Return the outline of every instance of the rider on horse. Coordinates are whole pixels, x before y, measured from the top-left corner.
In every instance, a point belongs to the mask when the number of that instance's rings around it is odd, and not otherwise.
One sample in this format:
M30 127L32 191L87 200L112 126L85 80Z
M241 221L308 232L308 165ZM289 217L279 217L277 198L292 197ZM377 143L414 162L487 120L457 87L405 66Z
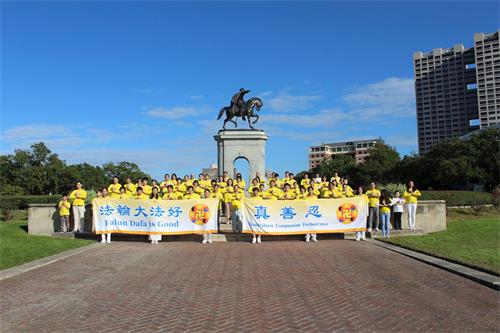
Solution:
M243 88L239 88L241 89L235 94L232 96L231 101L230 107L233 108L235 107L240 110L240 115L241 113L242 120L246 120L245 116L244 103L245 105L244 99L244 95L251 91ZM233 113L237 114L236 112Z

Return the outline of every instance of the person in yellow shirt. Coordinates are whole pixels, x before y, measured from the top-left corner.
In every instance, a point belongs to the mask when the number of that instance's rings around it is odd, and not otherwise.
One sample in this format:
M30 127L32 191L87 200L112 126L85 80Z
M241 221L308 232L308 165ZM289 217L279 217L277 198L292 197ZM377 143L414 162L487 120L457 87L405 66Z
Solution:
M64 195L58 205L59 209L60 223L60 231L63 232L67 232L69 229L69 220L71 204L68 200L68 196Z
M194 190L193 186L188 186L187 188L187 192L183 197L184 200L197 199L201 199L201 196L197 193L194 192Z
M306 187L302 186L300 186L300 192L298 196L297 194L297 199L301 200L305 200L307 199L308 191Z
M334 180L338 183L342 182L341 181L341 179L339 175L338 176L338 172L334 172L334 175L331 177L330 182L332 182Z
M203 196L204 190L200 185L198 180L194 180L192 185L194 192L198 194L201 198L202 194Z
M415 230L416 220L416 214L418 198L421 196L420 190L416 189L415 185L413 181L409 181L404 192L403 197L406 203L408 216L408 221L410 230Z
M301 180L300 185L306 188L310 186L310 183L311 179L310 181L309 176L307 173L303 176L305 177Z
M310 187L309 187L307 191L307 195L306 199L309 200L311 200L318 199L318 195L317 193L312 186Z
M162 199L165 200L178 200L182 198L182 194L179 192L174 191L174 187L172 185L168 185L167 188L166 193L163 194Z
M241 232L242 227L241 220L241 201L244 197L244 193L242 189L241 190L237 184L236 183L233 187L233 188L230 205L231 203L231 212L232 226L233 232Z
M249 193L252 194L253 194L254 190L255 189L259 190L260 193L260 184L259 182L255 177L252 181L252 182L248 190Z
M321 197L322 198L326 199L327 198L337 198L341 197L341 194L337 187L335 186L334 182L330 183L328 189L322 192Z
M227 183L230 178L228 173L229 172L225 171L223 173L223 181Z
M380 221L382 232L382 236L386 238L390 238L390 229L389 231L390 225L391 203L388 193L386 190L382 190L379 200L380 214Z
M182 194L183 195L187 193L187 187L186 183L182 182L182 180L181 179L177 179L177 183L175 187L174 185L174 192L178 192Z
M322 179L321 183L321 187L322 191L324 189L328 189L330 182L328 181L326 176L323 176Z
M349 182L347 178L344 178L340 184L342 184L339 186L344 187L342 186L346 185L348 189L351 193L354 193L353 189L349 186Z
M317 199L317 195L316 197L313 186L308 188L308 192L305 196L304 199L307 200L315 200ZM308 242L311 240L314 242L317 242L317 234L315 233L305 234L305 241Z
M309 183L309 186L305 189L307 189L309 193L309 188L312 188L314 193L317 197L319 197L321 192L320 191L321 184L317 182L315 182L312 178Z
M120 196L120 189L122 186L119 182L119 181L118 177L113 177L113 183L109 185L108 189L109 195L112 198L119 198Z
M76 181L76 189L72 191L69 198L72 203L73 214L74 220L74 227L73 232L80 232L84 231L84 223L85 205L85 201L87 197L87 192L83 188L81 181Z
M144 200L149 199L149 195L145 194L141 186L139 186L136 188L136 192L135 199L138 200Z
M160 187L155 179L152 180L151 188L157 188L158 192L161 190Z
M285 183L283 192L281 194L278 199L281 200L295 200L296 198L296 194L295 192L291 190L290 184L286 183Z
M126 183L124 186L126 191L126 193L128 196L130 198L134 196L136 192L136 187L132 182L131 178L127 176Z
M228 221L231 220L232 216L231 209L231 204L232 198L234 191L234 186L232 178L228 178L226 183L227 185L224 192L224 201L225 213L228 220Z
M354 195L353 191L352 190L349 185L345 184L343 184L342 188L341 197L353 197Z
M120 188L120 192L119 199L129 199L129 195L126 192L126 190L124 186L121 186Z
M273 178L270 182L270 186L267 191L268 194L271 200L278 200L279 198L282 194L282 190L277 187L274 179Z
M167 189L166 189L168 185L174 185L175 183L170 179L170 175L168 173L164 175L164 179L160 184L160 190L161 188L162 192L166 192Z
M161 195L159 191L159 187L152 187L152 191L149 197L150 199L161 200Z
M368 207L369 199L367 195L365 194L362 186L359 186L357 191L356 196L365 198L366 203L366 207ZM365 231L358 231L354 234L356 235L356 241L362 240L366 240ZM366 223L366 227L368 227L368 219L367 217Z
M376 185L373 181L370 185L370 190L367 191L366 194L368 196L369 202L369 211L368 228L368 232L371 232L373 227L376 231L379 231L378 226L379 205L379 199L381 195L381 193L376 187Z
M259 189L260 197L265 200L267 200L271 199L271 196L265 188L265 185L263 184L262 183L259 187Z
M246 184L245 180L243 180L241 175L239 172L236 177L235 185L236 183L242 191L243 190L246 188Z
M149 196L151 194L152 188L149 184L148 186L148 179L149 178L145 177L142 179L142 183L141 185L142 191L145 195Z

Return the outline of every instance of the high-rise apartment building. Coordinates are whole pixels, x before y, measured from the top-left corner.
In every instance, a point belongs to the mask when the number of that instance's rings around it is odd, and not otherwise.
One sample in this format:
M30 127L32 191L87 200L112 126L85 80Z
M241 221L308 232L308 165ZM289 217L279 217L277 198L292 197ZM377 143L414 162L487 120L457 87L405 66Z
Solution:
M462 136L475 130L493 125L499 122L500 94L500 55L498 39L498 32L491 34L478 33L474 35L474 48L466 48L461 44L457 44L453 48L445 49L439 48L427 53L417 52L413 53L415 83L419 154L427 152L432 145L449 138Z
M477 91L479 110L480 127L483 128L498 124L500 124L500 42L499 35L500 29L496 32L491 34L478 33L474 34L474 44L477 82Z
M369 150L373 148L378 143L384 143L383 139L379 138L378 139L362 140L356 141L342 142L321 144L320 146L313 146L309 148L309 169L312 169L319 165L323 161L338 155L348 154L353 156L357 164L365 162L365 158L370 154Z

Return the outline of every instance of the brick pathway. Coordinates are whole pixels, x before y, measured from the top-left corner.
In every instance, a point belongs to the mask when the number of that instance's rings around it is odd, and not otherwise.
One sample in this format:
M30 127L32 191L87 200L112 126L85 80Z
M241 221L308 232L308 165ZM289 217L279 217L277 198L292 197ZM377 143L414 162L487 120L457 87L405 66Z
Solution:
M136 242L116 242L0 282L1 332L102 332L125 331L139 332L158 331L274 332L295 331L325 332L330 331L407 331L415 332L438 331L499 331L499 293L473 282L368 243L339 240L324 240L316 244L294 241L265 242L260 246L247 243L220 243L209 245L187 242L163 243L157 246Z

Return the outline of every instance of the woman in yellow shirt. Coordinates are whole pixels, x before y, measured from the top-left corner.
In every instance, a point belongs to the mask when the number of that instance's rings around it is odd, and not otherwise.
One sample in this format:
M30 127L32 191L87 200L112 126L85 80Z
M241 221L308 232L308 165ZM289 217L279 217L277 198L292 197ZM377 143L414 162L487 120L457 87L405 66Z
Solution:
M297 199L304 200L308 199L307 198L308 192L306 188L307 187L301 186L300 187L300 193L297 197Z
M391 210L390 205L391 207L391 201L389 197L388 193L386 190L382 190L381 193L379 204L380 216L381 227L382 231L382 237L384 237L389 238L390 216Z
M194 180L193 183L192 188L193 186L193 191L199 195L201 198L202 194L203 196L204 190L200 185L198 180Z
M270 186L268 190L267 191L269 195L271 200L278 200L278 199L282 194L282 190L277 187L276 188L276 183L274 179L273 178L270 182Z
M120 192L119 199L128 199L129 197L124 186L121 186L120 188Z
M149 184L148 186L148 179L149 178L145 177L142 179L142 183L141 185L142 191L145 195L149 196L151 194L152 188Z
M231 198L231 208L232 226L233 232L241 232L242 227L241 222L241 211L240 213L241 205L241 201L244 196L244 194L243 190L239 188L239 187L236 183L233 187L233 192L230 198Z
M152 191L149 198L151 199L160 200L161 200L161 196L159 192L159 187L152 187Z
M354 195L354 194L351 188L347 184L343 184L342 189L341 196L344 197L353 197Z
M260 185L257 179L255 177L252 181L251 186L250 186L248 191L251 195L254 191L254 189L255 189L259 190L260 193L260 191Z
M179 198L179 194L175 192L174 193L174 189L172 185L168 185L166 188L166 194L165 192L162 198L164 200L178 200Z
M178 192L182 194L183 196L186 192L187 194L187 185L180 180L182 179L177 179L177 183L175 187L174 188L174 192Z
M263 184L262 183L259 187L259 189L260 197L265 200L271 199L271 196L265 188L265 185Z
M310 180L308 175L307 173L303 176L305 177L301 180L300 185L307 188L310 184Z
M404 192L403 197L406 203L407 207L408 217L408 221L410 230L415 230L416 220L416 214L418 198L421 196L420 190L416 189L415 185L413 181L409 181Z
M238 187L242 190L244 190L246 186L246 184L245 180L243 180L241 175L239 172L236 177L236 179L235 184L239 186Z
M338 189L333 182L328 184L330 185L329 186L327 190L323 191L321 197L324 198L339 198L340 196Z
M232 196L234 192L234 187L232 178L228 178L226 183L227 185L225 189L224 196L224 203L226 216L230 221L232 217L231 206Z
M368 207L369 199L367 195L365 194L362 186L359 186L357 191L356 196L365 198L366 204L366 209L368 212ZM358 231L354 234L356 234L356 241L362 240L366 240L365 231ZM366 223L366 227L368 227L368 218L367 216Z
M136 190L136 194L135 199L138 200L142 200L149 199L149 196L146 194L144 192L141 186L138 186Z

